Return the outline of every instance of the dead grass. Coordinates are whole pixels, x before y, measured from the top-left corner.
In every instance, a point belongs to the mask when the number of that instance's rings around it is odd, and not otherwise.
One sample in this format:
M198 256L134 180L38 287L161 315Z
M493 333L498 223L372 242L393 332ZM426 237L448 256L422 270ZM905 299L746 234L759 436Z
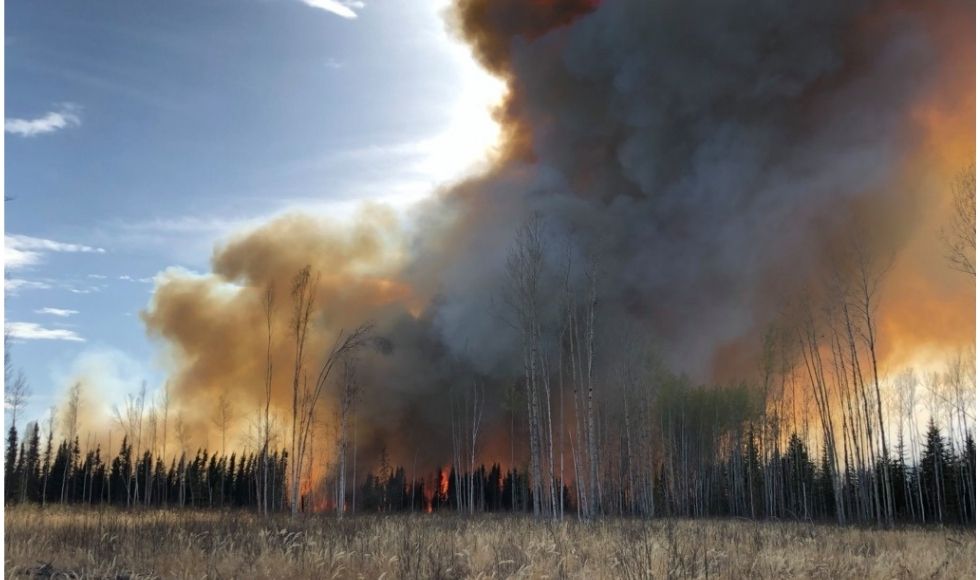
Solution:
M5 570L8 577L107 578L535 578L969 578L975 577L975 535L972 530L915 528L885 531L742 521L667 521L605 520L588 524L572 521L556 524L509 516L486 516L469 519L447 515L413 516L365 516L338 521L329 515L291 519L281 516L265 520L248 513L88 510L19 507L5 510Z

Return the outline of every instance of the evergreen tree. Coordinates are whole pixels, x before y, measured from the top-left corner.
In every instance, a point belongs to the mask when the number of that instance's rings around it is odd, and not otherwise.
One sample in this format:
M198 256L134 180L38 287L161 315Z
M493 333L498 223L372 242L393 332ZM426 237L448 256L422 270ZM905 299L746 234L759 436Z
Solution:
M837 516L832 474L831 469L829 451L829 446L825 444L822 451L820 468L818 476L815 482L815 512L819 515L827 519L833 519Z
M41 492L42 504L49 502L49 478L52 467L53 453L53 432L50 428L47 435L45 448L42 465L42 487Z
M793 517L805 519L812 517L812 504L815 491L815 473L816 469L810 458L806 445L795 431L791 434L783 460L786 466L786 482L787 482L785 503Z
M11 425L8 433L5 456L5 496L4 500L6 504L12 503L20 497L18 484L20 480L17 467L18 435L15 426Z
M39 428L36 422L29 424L27 430L29 434L28 444L26 448L25 455L21 469L21 501L40 501L40 439Z
M929 518L933 521L940 523L949 520L949 511L946 504L948 496L947 484L949 479L950 465L950 455L944 440L934 420L930 418L927 429L925 447L922 453L921 464L923 493L925 497Z

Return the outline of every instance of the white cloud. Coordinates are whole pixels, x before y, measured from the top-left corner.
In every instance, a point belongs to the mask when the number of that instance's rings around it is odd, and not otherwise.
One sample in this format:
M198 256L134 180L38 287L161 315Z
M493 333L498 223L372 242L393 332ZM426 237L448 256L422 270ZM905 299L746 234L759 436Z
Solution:
M50 307L44 307L35 311L35 313L40 314L46 314L61 317L69 317L79 313L79 311L70 309L66 309Z
M102 280L107 278L107 276L98 274L88 274L87 277L93 279L97 279Z
M86 341L74 331L66 329L52 329L43 327L37 323L27 322L8 322L5 327L8 334L14 338L26 340L59 340L81 342Z
M31 137L56 131L81 124L81 120L77 113L78 107L72 104L67 104L57 111L51 111L39 118L29 119L9 118L5 120L5 132L26 137Z
M15 294L20 290L27 289L51 289L52 285L46 282L26 280L24 279L13 278L4 280L4 288L8 293Z
M153 277L143 277L137 278L126 274L118 276L118 279L124 281L143 283L153 283Z
M45 253L59 252L72 253L105 253L105 249L78 244L68 243L22 235L11 234L5 235L4 254L5 265L8 270L34 265L41 262Z
M305 5L315 8L321 9L341 17L349 19L357 18L357 14L354 10L355 8L360 9L364 7L364 2L344 0L301 0Z

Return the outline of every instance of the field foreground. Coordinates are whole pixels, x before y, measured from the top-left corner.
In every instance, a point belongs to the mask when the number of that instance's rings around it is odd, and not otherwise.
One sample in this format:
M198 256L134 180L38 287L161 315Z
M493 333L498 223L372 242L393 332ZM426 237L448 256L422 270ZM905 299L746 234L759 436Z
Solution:
M572 521L555 524L520 517L482 516L468 519L452 515L406 516L361 516L338 521L330 515L311 516L292 520L282 515L265 520L247 512L102 511L16 507L5 510L5 569L7 577L84 578L486 578L527 577L618 578L751 578L973 578L975 574L975 534L972 530L946 529L861 530L799 524L738 521L603 520L589 525Z

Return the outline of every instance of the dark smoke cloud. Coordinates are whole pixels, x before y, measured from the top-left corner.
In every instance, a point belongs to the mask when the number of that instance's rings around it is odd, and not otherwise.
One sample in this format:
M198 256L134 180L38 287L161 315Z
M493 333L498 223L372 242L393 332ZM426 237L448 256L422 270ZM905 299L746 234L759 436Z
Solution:
M504 266L516 227L534 211L545 216L550 234L549 263L557 269L567 254L580 264L595 255L601 267L600 312L609 352L615 343L610 336L629 325L655 338L669 366L704 380L729 377L748 367L763 327L778 316L785 299L824 275L848 233L858 231L871 247L901 247L919 194L903 169L921 137L910 112L945 86L936 78L937 63L950 58L937 31L949 21L972 17L972 4L953 2L927 8L903 2L660 1L522 1L462 0L450 20L483 64L508 82L509 94L498 113L506 140L496 167L435 196L418 209L411 237L392 234L395 220L376 208L352 227L336 227L303 217L283 218L233 241L214 255L214 275L203 279L174 275L160 284L145 318L150 333L163 337L175 350L178 367L174 379L185 407L198 409L202 426L216 388L240 389L243 405L254 405L261 391L264 339L259 296L270 280L278 285L283 309L289 278L307 262L323 274L311 352L323 352L338 328L371 318L395 346L389 356L369 356L358 439L371 451L387 445L400 461L445 461L448 432L447 390L478 379L498 390L516 378L515 338L500 301ZM291 347L283 342L277 352L277 398L285 405Z
M508 218L511 206L540 211L576 241L583 253L601 247L606 315L643 319L671 347L665 352L674 364L704 378L718 346L751 334L773 313L772 302L822 270L824 254L845 229L862 228L861 216L878 212L903 223L907 195L892 182L915 141L907 111L930 89L937 50L918 16L896 3L812 3L799 7L777 2L607 2L569 25L567 5L531 2L533 39L505 18L485 18L485 2L462 3L464 33L475 40L474 52L492 68L506 68L512 92L501 118L530 136L531 167L521 168L519 158L447 204L472 213L451 237L455 240L486 239L506 244L516 221ZM450 345L474 327L483 309L472 303L489 287L485 276L455 276L454 268L470 269L468 260L444 259L438 251L419 257L449 264L445 292L470 304L460 309L472 315L441 318ZM554 28L543 35L537 27L544 6L554 6ZM500 185L522 170L528 183ZM885 227L874 234L893 235Z

